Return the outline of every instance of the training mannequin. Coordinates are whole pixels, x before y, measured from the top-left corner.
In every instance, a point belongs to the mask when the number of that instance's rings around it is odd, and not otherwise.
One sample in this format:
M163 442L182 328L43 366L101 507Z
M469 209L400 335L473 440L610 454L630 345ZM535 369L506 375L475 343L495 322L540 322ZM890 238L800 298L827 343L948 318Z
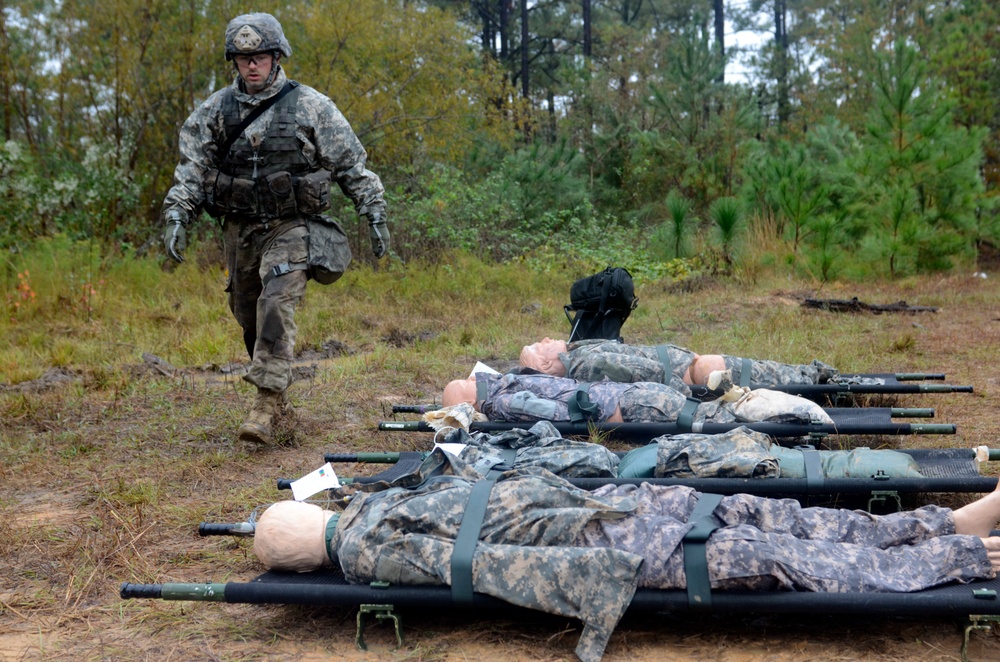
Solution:
M466 379L454 380L445 387L442 396L442 405L447 408L460 403L470 403L491 421L530 422L541 420L558 421L574 421L573 402L580 402L579 390L588 389L583 397L586 420L611 423L676 422L686 406L693 406L686 394L665 384L648 382L620 383L605 380L584 386L572 379L542 374L532 375L477 373ZM752 391L745 388L722 386L727 393L720 399L699 404L694 411L693 420L697 422L707 421L720 423L773 421L778 422L833 423L828 414L817 404L800 397L763 389ZM728 371L712 375L723 384L731 384Z
M606 378L617 382L659 382L668 384L683 392L688 392L691 385L705 386L712 372L730 370L736 383L741 383L744 358L716 354L700 355L685 348L674 345L645 346L628 345L611 340L587 340L571 343L546 337L541 341L524 346L520 354L520 365L546 374L593 382ZM812 384L835 381L840 377L837 370L818 361L803 365L782 364L774 361L752 360L750 382L763 385Z
M608 485L591 492L577 488L550 473L537 470L504 472L492 486L471 567L472 589L517 605L584 620L585 628L576 652L584 660L597 660L637 586L662 589L686 588L682 539L691 526L689 520L701 494L685 486ZM950 582L994 577L1000 568L1000 537L987 537L1000 517L1000 492L996 491L956 511L934 505L878 517L861 511L802 507L797 501L738 494L725 497L711 511L720 526L708 538L706 558L712 590L797 590L835 592L911 592ZM454 544L473 487L482 477L465 462L437 448L421 465L416 486L355 494L341 515L302 502L281 502L266 510L255 527L254 551L267 568L303 572L338 564L349 582L360 584L382 581L405 585L451 585Z

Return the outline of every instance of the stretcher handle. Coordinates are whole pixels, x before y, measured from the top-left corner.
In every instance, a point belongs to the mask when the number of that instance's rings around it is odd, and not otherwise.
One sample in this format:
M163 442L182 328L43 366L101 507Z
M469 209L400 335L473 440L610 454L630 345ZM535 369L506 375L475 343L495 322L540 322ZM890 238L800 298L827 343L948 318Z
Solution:
M136 598L157 599L161 598L162 588L162 584L134 584L123 581L119 593L121 598L125 599Z
M291 490L291 484L297 479L282 478L276 479L276 486L278 490ZM349 485L354 483L354 479L349 477L340 477L338 479L341 485Z
M935 408L898 408L892 407L890 413L891 417L931 418L935 416Z
M393 405L392 410L393 413L414 413L423 414L431 411L435 411L441 409L441 405L429 404L415 404L407 405Z
M974 391L973 386L969 385L926 384L917 385L919 392L924 393L973 393Z
M422 421L381 421L378 425L378 430L383 431L426 431L432 429Z
M203 522L199 524L198 532L200 536L220 536L227 535L243 537L253 536L255 528L253 523L248 522L230 523L215 523Z
M914 434L955 434L957 430L957 426L954 424L919 424L915 423L910 425L910 431Z
M381 463L392 464L398 462L400 458L400 452L361 452L357 453L328 453L324 455L324 461L332 463Z
M913 381L936 380L945 380L945 373L895 373L894 376L897 381Z

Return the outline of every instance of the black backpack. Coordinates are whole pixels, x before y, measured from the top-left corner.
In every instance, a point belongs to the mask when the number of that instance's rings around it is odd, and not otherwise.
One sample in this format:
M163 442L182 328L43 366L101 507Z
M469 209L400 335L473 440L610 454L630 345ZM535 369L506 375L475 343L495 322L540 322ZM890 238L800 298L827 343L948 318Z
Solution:
M609 266L601 272L574 282L570 290L570 304L564 307L564 311L572 326L569 342L588 339L611 339L623 342L620 332L622 326L636 306L638 299L634 293L634 284L630 274L625 268ZM571 319L570 312L576 312Z

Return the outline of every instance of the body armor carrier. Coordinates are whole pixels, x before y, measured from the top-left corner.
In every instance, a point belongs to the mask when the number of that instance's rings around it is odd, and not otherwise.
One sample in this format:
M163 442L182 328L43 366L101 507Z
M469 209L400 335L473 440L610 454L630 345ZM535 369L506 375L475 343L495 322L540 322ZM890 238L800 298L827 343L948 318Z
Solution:
M313 170L304 156L302 146L297 136L295 93L286 95L274 104L272 119L260 141L254 145L240 130L227 154L222 154L219 168L208 171L203 181L206 211L214 217L231 214L263 220L284 219L320 213L330 207L329 188L330 173L325 170ZM230 89L221 102L226 136L233 136L243 122L234 92Z

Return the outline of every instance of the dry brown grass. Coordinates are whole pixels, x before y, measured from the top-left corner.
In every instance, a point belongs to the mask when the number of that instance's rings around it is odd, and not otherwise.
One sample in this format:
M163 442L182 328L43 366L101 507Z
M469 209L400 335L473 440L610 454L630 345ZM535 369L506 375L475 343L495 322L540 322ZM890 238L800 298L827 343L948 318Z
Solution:
M373 652L362 654L354 648L354 610L119 600L120 582L248 580L260 571L246 540L196 537L197 522L242 520L252 507L286 496L275 489L275 478L300 476L320 465L323 452L426 449L430 440L422 434L374 432L395 403L431 401L448 378L465 374L477 358L493 363L514 358L519 345L542 336L566 333L560 309L567 288L547 293L536 277L520 300L501 282L481 282L475 303L458 290L433 303L436 309L388 282L346 328L313 315L302 332L311 347L332 339L352 348L353 354L309 363L291 392L300 417L296 432L285 444L251 455L233 446L233 436L251 396L242 383L184 368L173 378L140 367L128 372L78 365L77 381L40 392L0 391L0 659L210 659L367 660L570 659L580 629L578 623L535 613L404 612L405 647L393 652L389 628L374 627L365 634ZM748 292L733 284L708 280L685 292L661 283L641 284L639 309L625 327L626 337L633 342L672 341L695 349L797 361L821 358L849 370L945 371L950 383L974 385L976 393L900 398L899 406L934 406L938 421L958 423L959 435L898 438L891 441L909 447L997 446L995 431L1000 400L995 354L1000 344L1000 282L953 276L874 285L827 285L820 296L940 306L939 314L856 316L801 309L796 297L812 291L806 283L786 283ZM954 622L859 618L660 615L631 615L620 625L607 651L606 660L852 660L958 660L963 632ZM1000 636L995 632L973 634L970 659L1000 659ZM345 475L374 471L370 466L337 467ZM474 308L475 316L456 311L463 306Z

